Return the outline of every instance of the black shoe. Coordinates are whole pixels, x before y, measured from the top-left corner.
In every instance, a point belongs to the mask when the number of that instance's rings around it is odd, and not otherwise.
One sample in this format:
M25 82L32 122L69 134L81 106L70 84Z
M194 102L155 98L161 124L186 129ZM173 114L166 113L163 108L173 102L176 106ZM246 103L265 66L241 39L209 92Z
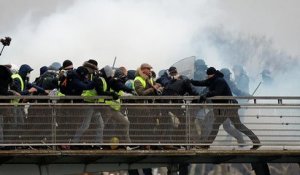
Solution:
M251 149L250 147L250 150L256 150L262 146L260 145L253 145Z
M205 149L206 150L210 148L210 145L200 145L195 147L198 149Z

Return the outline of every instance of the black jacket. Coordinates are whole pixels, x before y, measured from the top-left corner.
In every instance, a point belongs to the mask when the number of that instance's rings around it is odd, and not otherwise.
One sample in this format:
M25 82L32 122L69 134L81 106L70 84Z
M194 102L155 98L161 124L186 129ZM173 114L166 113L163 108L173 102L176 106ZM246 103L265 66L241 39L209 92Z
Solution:
M75 70L70 72L69 72L67 76L67 81L65 89L63 93L66 95L75 95L80 96L82 94L83 90L90 90L94 88L94 82L86 80L81 79L79 75L77 74ZM61 86L60 84L61 88L62 88L62 83Z
M9 90L9 86L12 81L11 77L11 73L9 69L7 67L0 65L0 82L1 80L0 87L0 96L15 95L10 91ZM9 100L0 100L0 102L9 102Z
M168 85L164 88L163 95L170 96L175 96L180 95L180 96L188 94L189 95L198 95L192 88L190 80L186 79L179 79L177 80L171 80Z
M232 96L232 93L229 86L223 77L224 76L221 72L217 71L217 73L212 77L208 79L201 81L191 80L191 83L196 86L207 86L209 91L205 94L206 97L221 96ZM232 100L212 100L213 103L227 103L231 101Z
M168 86L169 84L174 83L171 81L173 81L172 77L166 72L168 71L164 72L164 73L161 77L156 80L157 83L159 83L164 87Z
M110 78L109 84L111 88L112 89L116 92L118 93L119 91L123 91L127 93L131 93L135 90L128 88L129 87L125 86L125 82L121 79L116 78L112 78L111 80Z

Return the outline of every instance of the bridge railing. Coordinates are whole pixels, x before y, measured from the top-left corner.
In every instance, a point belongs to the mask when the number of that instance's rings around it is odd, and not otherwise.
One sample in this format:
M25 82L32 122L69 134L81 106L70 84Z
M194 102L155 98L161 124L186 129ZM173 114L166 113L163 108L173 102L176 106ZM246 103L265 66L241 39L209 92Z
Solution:
M91 103L86 103L82 102L83 97L65 97L27 96L17 97L11 96L9 97L0 97L1 102L6 99L7 103L0 103L0 145L5 146L18 146L29 145L34 146L79 145L170 145L191 146L202 145L203 141L201 139L212 131L212 125L216 117L213 111L217 109L232 110L238 110L240 121L257 135L261 142L262 148L300 149L300 97L215 97L208 100L225 99L237 99L240 104L216 103L198 103L199 96L173 97L153 96L145 97L130 96L121 98L121 107L120 111L112 109L108 104L95 102ZM245 136L231 126L236 123L230 123L226 125L221 125L218 135L212 144L216 149L240 148L244 146L252 146L252 142ZM238 142L223 129L234 131L229 132L237 134ZM11 103L10 99L23 99L18 103ZM106 99L111 100L109 97L101 97ZM94 97L95 100L100 97Z

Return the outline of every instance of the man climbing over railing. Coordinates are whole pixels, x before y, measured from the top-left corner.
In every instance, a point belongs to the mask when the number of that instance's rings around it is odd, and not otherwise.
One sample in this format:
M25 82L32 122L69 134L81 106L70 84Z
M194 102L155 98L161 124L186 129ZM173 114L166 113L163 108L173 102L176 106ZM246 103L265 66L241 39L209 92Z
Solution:
M236 129L237 129L249 137L254 144L251 149L258 149L260 146L260 141L257 136L240 121L238 112L238 108L227 108L219 106L221 107L214 107L213 112L215 117L212 125L212 129L209 134L207 138L202 135L200 141L208 145L202 145L201 147L205 149L209 149L210 145L215 139L218 133L220 125L228 118L229 118ZM200 101L205 101L206 97L223 96L232 96L232 92L223 77L224 75L213 67L211 67L206 70L207 75L207 79L202 81L191 80L191 83L196 86L207 86L210 90L205 94L200 97ZM239 103L235 100L230 100L223 99L219 100L212 100L213 103Z
M82 120L81 123L80 127L77 129L72 141L72 142L77 143L79 143L82 136L88 129L89 128L92 121L92 118L96 126L95 132L96 131L95 137L95 141L94 142L99 144L103 143L103 138L104 122L99 108L89 108L88 111ZM84 102L89 103L95 103L96 99L87 98L88 97L94 96L98 96L96 89L98 84L95 82L98 82L95 80L101 78L99 77L98 62L95 60L91 59L83 63L83 67L87 69L88 71L88 80L92 82L94 82L94 89L84 90L81 95L84 97ZM103 149L102 148L101 146L95 146L95 148Z

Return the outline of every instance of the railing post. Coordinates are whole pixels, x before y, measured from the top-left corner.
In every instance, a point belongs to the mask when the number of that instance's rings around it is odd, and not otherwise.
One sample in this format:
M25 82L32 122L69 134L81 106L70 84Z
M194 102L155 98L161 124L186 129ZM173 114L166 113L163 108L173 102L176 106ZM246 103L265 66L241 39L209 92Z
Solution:
M184 103L186 114L186 144L190 144L191 142L191 124L190 111L189 106L191 102L191 100L185 100L185 105ZM187 146L187 149L191 148L189 147L191 146Z
M57 100L53 99L51 100L52 104L52 117L51 115L52 119L52 123L51 121L52 127L51 131L52 133L52 144L55 144L56 142L56 129L57 125L56 116L57 115L56 108ZM53 146L53 150L56 150L56 146Z

